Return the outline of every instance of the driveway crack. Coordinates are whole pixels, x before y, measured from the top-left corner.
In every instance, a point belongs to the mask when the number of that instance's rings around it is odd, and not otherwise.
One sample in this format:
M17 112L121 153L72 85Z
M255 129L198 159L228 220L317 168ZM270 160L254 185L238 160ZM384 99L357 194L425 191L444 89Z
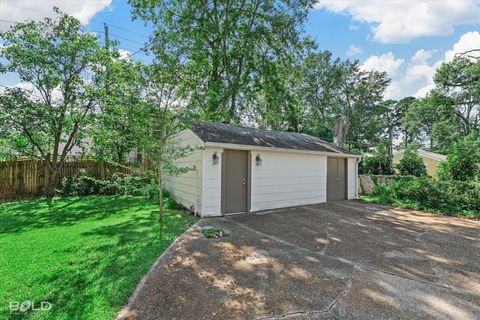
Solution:
M321 310L297 311L293 311L286 313L277 315L261 317L258 317L257 320L271 320L288 319L293 317L302 316L313 316L324 315L328 314L332 318L336 318L335 316L330 314L333 309L338 303L341 299L345 297L350 291L352 287L353 270L348 280L344 289L339 296L334 299L325 309Z
M353 273L358 267L359 266L355 265L349 278L344 289L340 295L330 303L330 304L324 311L323 309L323 313L330 313L337 304L342 299L350 292L352 287L352 283Z

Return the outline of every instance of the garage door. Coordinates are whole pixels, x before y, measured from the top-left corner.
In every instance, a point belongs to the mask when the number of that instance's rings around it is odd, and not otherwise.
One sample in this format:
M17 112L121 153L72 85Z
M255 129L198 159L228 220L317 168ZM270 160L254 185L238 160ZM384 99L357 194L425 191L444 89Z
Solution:
M346 179L346 169L347 167L345 158L333 158L329 157L327 161L327 201L343 200L346 199L346 188L347 184Z

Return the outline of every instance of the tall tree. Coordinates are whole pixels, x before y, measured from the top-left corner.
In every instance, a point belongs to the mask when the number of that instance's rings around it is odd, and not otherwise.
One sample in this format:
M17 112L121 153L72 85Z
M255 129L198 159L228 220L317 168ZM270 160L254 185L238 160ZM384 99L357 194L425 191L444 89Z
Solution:
M340 91L340 78L343 74L339 59L333 60L331 52L325 51L318 52L309 52L303 61L301 68L301 75L302 81L298 93L302 104L306 110L307 115L304 127L305 132L327 139L333 140L334 131L333 129L335 120L332 108L337 101L336 98Z
M197 107L201 114L211 120L237 122L247 110L253 108L258 100L254 90L254 84L261 80L271 64L289 53L301 38L302 25L309 9L316 1L310 0L230 0L225 1L193 0L180 1L176 0L129 0L135 16L155 23L155 31L151 43L151 47L159 61L173 56L179 58L186 67L182 86L188 88L185 92L188 102Z
M479 59L480 48L477 50L473 50L457 55L451 62L443 64L437 71L434 78L437 90L453 100L455 106L454 113L458 119L461 126L462 135L466 136L472 131L480 131L480 57Z
M458 141L460 129L460 125L455 115L455 108L454 103L451 98L446 97L437 91L433 91L423 99L417 99L405 113L403 123L414 138L426 145L429 150L440 152L447 152L450 144Z
M95 124L90 128L89 133L92 138L92 150L94 155L99 159L122 164L128 164L129 160L128 156L130 152L138 148L138 138L139 132L144 124L145 100L144 102L145 88L147 79L144 75L144 70L145 66L128 58L124 59L119 57L118 53L114 50L111 52L112 58L108 66L108 74L104 82L106 87L107 94L103 96L99 108L100 112L96 118Z
M47 196L53 196L58 182L59 172L71 148L81 143L85 130L98 104L102 91L97 82L97 76L102 73L102 62L107 52L99 46L96 35L85 32L79 20L55 10L58 15L55 19L47 18L39 22L17 23L0 36L4 44L0 55L6 62L1 65L1 72L16 72L25 86L7 89L0 98L1 125L10 137L19 137L29 142L20 149L18 144L14 146L19 154L23 154L43 159L47 162L50 173L50 181L46 192Z
M409 131L408 124L404 120L405 115L411 107L416 101L416 98L412 97L405 97L397 102L395 107L396 111L395 114L396 114L394 118L398 121L396 124L400 132L399 136L403 138L403 147L406 148L413 139L414 134Z
M377 143L378 133L382 130L381 123L379 116L381 111L381 103L383 100L383 94L390 81L385 72L371 71L366 71L361 69L357 61L353 62L347 60L342 65L343 74L341 80L341 90L339 95L340 99L335 105L337 117L336 122L337 131L342 133L343 128L347 127L346 133L338 137L336 141L338 145L343 146L346 138L352 141L366 145L370 142Z

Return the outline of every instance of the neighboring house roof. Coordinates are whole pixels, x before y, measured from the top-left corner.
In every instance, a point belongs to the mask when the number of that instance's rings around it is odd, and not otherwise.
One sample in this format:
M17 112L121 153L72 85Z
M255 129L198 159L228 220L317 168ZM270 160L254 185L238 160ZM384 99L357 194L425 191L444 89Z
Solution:
M425 157L442 162L443 161L447 159L447 156L440 154L423 150L422 149L418 149L417 152L418 155L424 157ZM394 153L394 155L400 154L405 152L405 150L403 149Z
M204 142L245 145L250 146L312 151L341 154L345 154L357 156L357 154L348 150L341 148L317 138L309 135L300 133L269 130L237 126L229 124L210 122L198 122L193 126L192 131Z

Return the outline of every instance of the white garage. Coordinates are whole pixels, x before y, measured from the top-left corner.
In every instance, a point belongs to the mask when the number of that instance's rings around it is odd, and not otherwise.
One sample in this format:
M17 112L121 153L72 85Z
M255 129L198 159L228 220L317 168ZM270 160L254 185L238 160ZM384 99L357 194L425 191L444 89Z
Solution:
M359 155L326 142L315 137L300 133L264 130L210 122L199 122L190 130L184 130L176 137L178 145L195 147L195 151L188 156L178 161L178 166L196 167L181 175L167 179L166 187L174 198L181 204L204 217L236 213L249 212L278 208L321 203L331 201L357 198L357 175Z

